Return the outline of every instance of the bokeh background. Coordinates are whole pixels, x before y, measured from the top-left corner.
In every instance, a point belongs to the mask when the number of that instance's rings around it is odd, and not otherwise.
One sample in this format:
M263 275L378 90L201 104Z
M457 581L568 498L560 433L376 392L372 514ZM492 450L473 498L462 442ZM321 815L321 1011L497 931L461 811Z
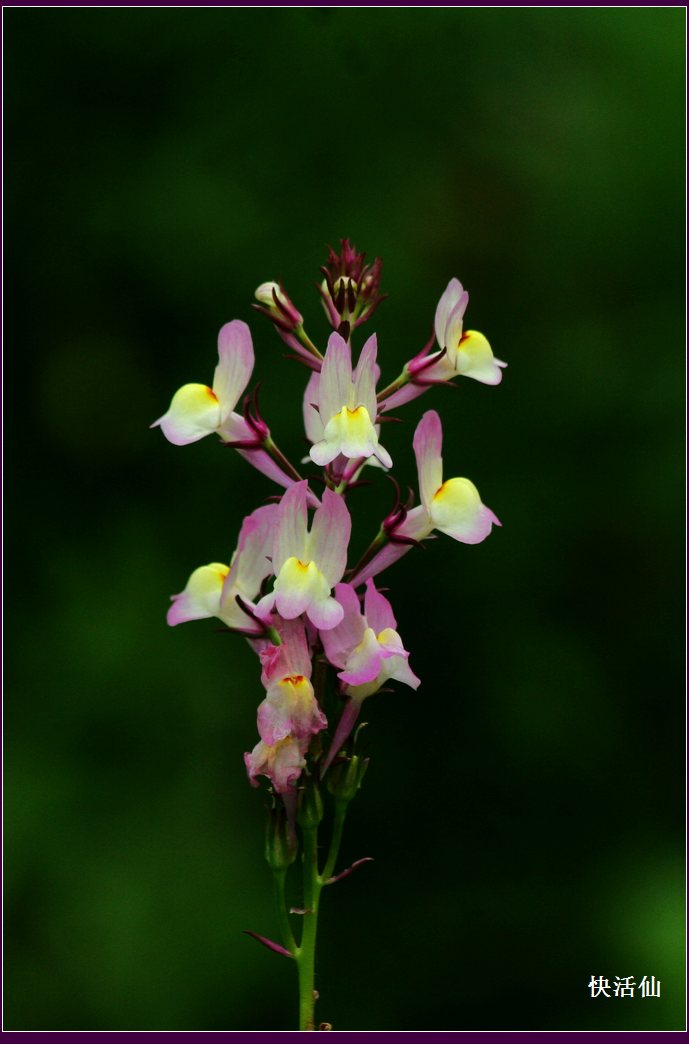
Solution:
M426 341L440 292L456 274L470 291L468 326L484 331L509 368L499 389L464 380L397 411L406 423L385 429L399 478L413 485L412 430L425 408L443 412L448 474L470 475L505 527L473 548L442 539L402 560L386 577L422 689L378 696L365 706L371 768L351 812L342 864L367 854L376 860L323 896L319 1014L340 1029L679 1029L684 1021L682 721L684 12L680 9L10 9L6 10L7 675L5 712L6 1029L272 1029L295 1025L294 969L243 935L242 928L276 934L262 845L264 796L247 785L241 755L254 744L259 681L250 648L208 622L167 629L165 607L196 564L229 558L242 516L273 492L269 482L212 439L178 450L149 428L181 383L211 379L217 330L232 317L251 322L266 415L279 442L295 458L303 452L299 409L306 370L283 359L280 339L250 305L257 284L281 274L319 344L328 332L313 286L328 242L345 235L384 262L385 301L374 320L386 380ZM391 490L380 474L373 488L351 498L358 553L389 506ZM590 999L590 976L660 978L661 999Z

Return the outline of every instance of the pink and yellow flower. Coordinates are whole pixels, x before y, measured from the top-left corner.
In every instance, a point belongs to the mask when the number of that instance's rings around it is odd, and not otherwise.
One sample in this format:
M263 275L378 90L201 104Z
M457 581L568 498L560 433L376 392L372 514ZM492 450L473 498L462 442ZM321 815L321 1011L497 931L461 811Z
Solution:
M412 671L408 662L409 656L396 629L397 625L390 602L376 589L373 579L368 579L366 586L363 614L358 597L352 584L337 584L336 595L344 610L343 619L337 627L320 635L329 662L339 669L338 677L343 684L344 693L348 697L337 725L323 769L325 773L349 735L358 717L363 701L376 692L389 680L397 680L415 690L420 686L420 680Z
M398 524L394 524L388 535L388 541L374 557L352 577L352 582L358 584L376 575L407 553L412 545L428 537L435 529L462 543L475 544L483 541L491 532L493 525L502 525L495 514L483 504L475 486L468 478L454 478L443 481L442 441L443 436L440 418L436 411L431 410L424 414L415 431L413 443L417 464L421 504L404 513Z
M167 615L167 621L170 626L193 620L216 617L229 627L250 634L260 633L262 628L238 605L237 596L250 608L254 608L253 603L260 590L263 580L273 572L269 557L272 549L273 534L278 508L274 503L257 509L243 520L237 548L232 557L230 565L215 563L199 567L191 575L183 592L172 596L172 604Z
M257 719L259 735L266 744L273 745L291 735L297 739L308 739L327 726L327 719L318 705L311 681L312 668L311 653L303 619L279 620L272 619L282 643L278 646L267 643L259 654L262 666L262 681L267 690L266 697L259 706Z
M442 441L443 437L441 421L437 411L431 410L424 414L415 432L413 443L417 464L421 501L428 520L429 532L435 529L460 542L471 544L482 542L490 533L493 525L501 525L494 513L482 503L477 488L468 478L452 478L443 482Z
M498 385L502 379L502 369L507 364L495 358L489 343L483 334L473 331L463 331L463 318L468 302L468 295L457 278L452 278L449 283L437 306L434 325L438 346L447 353L434 367L430 367L424 375L426 379L439 380L447 373L447 380L459 374L489 385Z
M267 613L275 606L279 615L286 620L294 619L305 613L314 625L324 631L335 626L342 620L343 609L331 595L332 588L341 580L346 566L347 550L351 529L351 519L343 499L328 489L324 491L322 503L315 512L310 531L307 516L307 482L304 480L293 485L283 496L279 505L272 551L272 566L276 577L273 591L260 601L259 610Z
M346 686L345 691L359 702L374 693L388 680L398 680L416 690L421 682L409 667L407 652L396 629L397 625L390 602L376 589L373 579L368 579L366 587L363 613L358 596L352 584L338 584L335 589L336 598L343 608L343 619L337 627L321 634L324 649L330 663L338 668L338 678Z
M250 379L254 364L254 353L249 327L241 320L233 320L222 327L218 336L219 363L216 367L212 387L196 383L185 384L174 395L168 411L151 426L159 426L167 439L175 445L187 445L215 432L219 434L227 441L233 441L244 437L246 427L243 417L233 412Z
M435 384L446 382L458 376L465 376L488 385L498 385L502 379L502 370L507 364L494 357L490 344L483 334L471 330L463 332L463 318L468 304L469 296L458 279L452 278L437 305L434 326L435 335L440 350L430 354L431 342L405 366L409 381L385 399L384 409L388 411L414 399Z
M352 371L351 347L337 332L330 336L317 386L319 423L322 429L313 426L312 432L321 435L310 449L311 459L320 466L327 466L340 454L349 459L366 459L373 456L387 469L393 465L388 453L379 443L375 423L377 415L376 385L378 373L376 362L377 346L375 335L369 338L363 348L356 368Z
M266 776L271 782L276 792L283 795L293 790L296 782L305 766L305 756L309 741L308 739L300 740L288 735L274 744L268 744L261 740L250 753L244 753L244 760L250 782L255 788L259 785L256 777L260 775Z

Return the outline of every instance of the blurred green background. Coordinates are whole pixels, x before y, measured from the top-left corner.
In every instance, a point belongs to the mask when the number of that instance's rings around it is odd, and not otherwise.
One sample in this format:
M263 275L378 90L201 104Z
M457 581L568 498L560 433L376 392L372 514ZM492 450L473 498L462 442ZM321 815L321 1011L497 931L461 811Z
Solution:
M250 305L258 283L281 275L319 344L328 332L313 286L328 242L345 235L384 262L385 301L374 321L386 381L426 342L439 295L455 274L471 292L467 326L484 331L509 368L497 390L464 379L456 392L436 391L397 412L406 423L385 429L399 479L415 484L411 434L425 408L443 413L447 475L469 475L505 526L472 548L442 538L385 574L421 689L376 697L366 705L371 768L351 812L342 863L370 854L375 861L324 895L318 976L320 1017L340 1029L679 1029L684 1011L682 714L684 13L681 9L215 9L5 10L6 60L7 675L6 680L6 1029L272 1029L296 1024L294 969L240 934L245 927L274 936L269 874L262 857L264 796L247 785L241 754L253 746L260 682L249 646L206 622L168 630L165 609L194 566L230 555L242 517L274 491L269 482L211 439L179 450L148 428L183 382L211 380L221 323L240 317L252 325L265 413L280 444L295 458L303 452L300 409L306 370L283 359L281 341ZM661 999L589 999L590 976L661 978ZM390 504L390 486L378 475L373 489L352 496L357 554Z

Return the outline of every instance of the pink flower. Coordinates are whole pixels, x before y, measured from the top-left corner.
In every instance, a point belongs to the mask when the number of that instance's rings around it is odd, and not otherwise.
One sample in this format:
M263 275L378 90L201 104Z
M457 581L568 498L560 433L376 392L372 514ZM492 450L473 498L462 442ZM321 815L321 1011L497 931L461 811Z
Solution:
M304 758L308 745L308 739L301 740L288 736L271 745L262 740L255 746L252 752L243 754L249 780L254 787L258 786L257 776L262 775L268 778L278 794L284 794L292 790L306 763Z
M418 688L420 681L413 673L408 664L408 655L396 630L396 622L390 603L376 588L373 579L367 581L363 614L354 587L350 584L338 584L335 590L336 597L343 608L343 619L337 627L321 634L324 649L329 661L339 669L338 677L346 686L346 692L359 702L375 692L388 680L398 680L414 689Z
M348 698L343 708L322 771L323 775L350 734L359 714L363 700L378 691L387 680L397 680L416 690L421 682L408 665L408 654L396 629L397 624L389 601L377 589L370 578L367 582L363 614L356 592L351 584L337 584L336 595L344 609L343 621L335 628L320 635L329 661L335 666L341 668L338 674Z
M351 348L338 333L333 333L330 338L317 385L317 405L322 432L321 437L310 449L311 459L320 466L330 464L340 454L349 459L366 459L374 455L385 468L392 467L392 461L386 450L379 444L375 424L377 415L376 386L378 370L376 365L377 343L374 334L364 345L356 369L352 372ZM312 424L312 433L317 434L316 427ZM316 381L311 387L316 391Z
M435 318L435 331L439 347L446 350L446 356L437 364L437 368L431 367L425 374L426 379L437 379L445 372L449 378L460 374L489 385L498 385L502 379L501 369L507 365L494 357L488 341L483 335L474 331L463 332L463 318L468 302L468 295L457 278L452 278L449 283L437 306Z
M186 384L175 393L167 413L158 419L151 427L159 426L167 439L175 445L184 445L195 442L216 431L229 441L241 437L245 430L243 418L233 411L249 381L254 365L254 354L249 327L243 321L235 320L222 326L218 338L219 361L215 371L212 388L201 384Z
M199 567L191 575L183 592L172 596L172 604L167 615L167 621L170 626L193 620L216 617L229 627L248 633L260 633L261 626L242 610L236 600L238 596L251 608L263 581L273 571L269 558L272 548L273 534L278 508L276 504L269 504L256 510L244 519L240 532L237 548L232 557L230 567L219 562Z
M262 666L262 681L268 691L258 710L258 731L265 744L273 745L291 735L298 739L308 739L327 726L327 720L318 705L310 679L312 671L311 655L303 619L283 620L273 618L272 622L281 639L281 645L277 646L267 643L259 654Z
M501 525L494 513L482 504L478 491L472 482L465 478L453 478L443 482L442 445L442 427L440 418L436 411L432 410L424 414L416 429L413 442L417 463L421 501L428 520L429 532L435 529L463 543L474 544L481 542L490 534L493 524Z
M443 482L442 429L440 418L436 411L426 411L416 429L413 442L417 463L421 505L401 513L399 522L395 521L385 528L388 541L374 557L350 579L357 585L369 578L377 575L408 552L413 545L426 538L436 529L462 543L473 544L481 542L490 534L493 525L502 525L495 514L482 503L477 489L468 478L453 478Z
M324 491L322 503L315 513L310 532L307 523L307 482L304 480L293 485L283 496L279 506L272 550L272 565L276 578L273 591L259 602L259 611L268 612L275 606L279 615L288 621L305 613L314 625L323 631L336 626L342 618L343 609L331 595L331 590L341 578L346 567L347 550L351 529L351 518L342 498L328 489Z
M434 328L440 351L429 354L432 341L405 366L411 382L391 394L384 402L384 410L391 410L417 397L434 384L446 382L459 375L469 377L487 385L498 385L502 378L502 370L507 364L495 358L489 343L483 334L473 331L463 331L463 318L468 302L468 295L457 278L452 278L449 283L436 308Z

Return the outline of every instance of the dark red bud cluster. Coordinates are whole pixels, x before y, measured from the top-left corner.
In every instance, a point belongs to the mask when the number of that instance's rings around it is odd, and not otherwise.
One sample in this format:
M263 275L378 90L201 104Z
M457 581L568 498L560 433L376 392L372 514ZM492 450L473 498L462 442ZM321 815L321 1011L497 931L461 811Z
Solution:
M328 245L328 259L326 265L322 266L323 283L319 288L327 316L332 326L339 330L341 325L346 322L350 328L356 328L371 317L385 296L380 291L382 260L376 257L371 264L365 264L365 254L358 252L348 239L341 239L339 255Z

